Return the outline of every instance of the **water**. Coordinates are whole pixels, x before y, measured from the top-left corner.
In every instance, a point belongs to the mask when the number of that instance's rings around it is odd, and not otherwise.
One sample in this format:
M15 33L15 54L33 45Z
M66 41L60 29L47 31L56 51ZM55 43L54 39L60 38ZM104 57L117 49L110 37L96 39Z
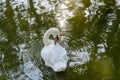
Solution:
M1 0L0 3L0 80L120 80L120 36L120 0ZM57 27L61 32L61 40L60 44L65 47L68 53L69 59L68 66L65 72L55 73L51 68L45 67L44 63L40 56L40 52L44 45L43 44L42 39L44 34L47 29L52 27Z

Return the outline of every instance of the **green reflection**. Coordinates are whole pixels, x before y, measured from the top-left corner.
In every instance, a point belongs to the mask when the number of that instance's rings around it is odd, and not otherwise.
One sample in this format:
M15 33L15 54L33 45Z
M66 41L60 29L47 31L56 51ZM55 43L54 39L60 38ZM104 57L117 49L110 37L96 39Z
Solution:
M64 0L66 1L60 0L61 1L53 0L38 0L40 1L34 0L29 0L26 2L21 0L20 2L15 0L1 0L0 3L0 7L2 7L0 10L0 80L11 79L29 79L29 77L25 74L23 64L28 60L29 60L33 61L38 68L42 71L43 77L43 79L48 80L80 80L78 79L85 80L108 80L119 80L120 78L120 49L120 13L120 6L116 5L117 4L116 0L75 0L77 1L69 0ZM76 65L72 67L68 66L66 72L57 73L53 72L50 68L45 67L43 62L40 57L40 52L43 46L42 39L44 33L47 29L53 27L58 27L61 31L63 38L63 43L60 43L68 50L70 58L73 58L72 52L76 51L87 52L90 54L90 60L89 62L82 65ZM57 25L59 24L61 20L66 25L61 27ZM25 48L23 49L20 45L22 44L26 44ZM25 59L28 57L23 57L23 55L27 55L30 59ZM73 12L72 17L69 12ZM99 50L103 50L100 53ZM22 75L25 78L21 78ZM62 4L62 8L60 8L60 7ZM70 62L70 60L68 64L69 66ZM56 16L58 16L57 18L56 20ZM101 45L103 46L98 46Z

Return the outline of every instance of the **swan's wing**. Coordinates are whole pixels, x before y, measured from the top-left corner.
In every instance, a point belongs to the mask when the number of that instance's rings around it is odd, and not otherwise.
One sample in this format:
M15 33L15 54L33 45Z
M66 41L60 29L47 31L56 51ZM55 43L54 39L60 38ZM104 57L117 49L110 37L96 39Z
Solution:
M48 51L46 47L44 47L41 52L41 56L42 58L45 62L49 62L50 64L51 58L51 52L48 48Z
M56 57L54 56L56 56L54 50L54 46L50 45L48 46L46 46L42 49L41 54L42 59L44 60L46 65L48 64L49 65L54 65L56 61Z
M67 62L68 61L67 50L66 52L65 48L63 48L61 54L62 52L62 56L61 57L64 62Z
M67 53L67 52L64 48L59 45L56 45L52 51L52 56L53 62L66 61L68 60Z
M56 45L55 47L54 43L48 46L43 48L41 52L41 56L43 60L44 60L46 64L53 65L59 62L62 62L67 63L68 59L67 55L67 51L62 47L60 45Z

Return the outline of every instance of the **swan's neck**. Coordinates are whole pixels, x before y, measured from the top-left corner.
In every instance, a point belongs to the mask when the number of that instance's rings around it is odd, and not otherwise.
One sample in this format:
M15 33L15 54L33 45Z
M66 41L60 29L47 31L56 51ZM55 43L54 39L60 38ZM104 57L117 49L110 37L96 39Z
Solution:
M56 35L59 35L59 30L56 28L50 28L50 29L46 31L43 37L43 42L45 46L49 45L51 43L51 39L50 41L49 37L51 35L55 38Z
M49 36L52 35L48 33L51 33L47 31L44 35L43 37L43 41L44 45L49 45L51 43L51 39L50 41Z

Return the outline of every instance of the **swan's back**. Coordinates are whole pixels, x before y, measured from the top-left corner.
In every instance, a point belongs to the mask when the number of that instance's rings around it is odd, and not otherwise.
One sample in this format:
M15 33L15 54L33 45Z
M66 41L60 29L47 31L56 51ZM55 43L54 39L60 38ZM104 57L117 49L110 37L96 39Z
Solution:
M66 69L67 65L68 58L67 55L67 51L57 43L55 46L54 42L53 42L47 46L44 47L41 52L41 56L44 61L45 61L45 65L52 68L53 70L57 72L62 71L64 71Z

